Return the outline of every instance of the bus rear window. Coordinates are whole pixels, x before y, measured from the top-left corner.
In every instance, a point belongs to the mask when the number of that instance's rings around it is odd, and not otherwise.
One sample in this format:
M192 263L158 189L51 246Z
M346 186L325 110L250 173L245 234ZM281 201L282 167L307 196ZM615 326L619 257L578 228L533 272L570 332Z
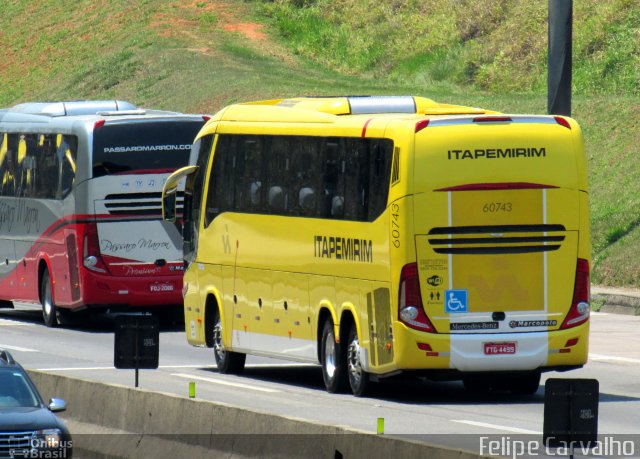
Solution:
M134 122L106 124L94 130L93 157L93 177L117 174L138 174L171 172L187 164L192 143L204 121L188 121Z

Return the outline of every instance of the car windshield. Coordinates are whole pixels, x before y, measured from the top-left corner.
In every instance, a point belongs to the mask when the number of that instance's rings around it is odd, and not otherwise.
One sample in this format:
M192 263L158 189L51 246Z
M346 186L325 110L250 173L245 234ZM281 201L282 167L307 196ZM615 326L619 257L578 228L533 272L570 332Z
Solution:
M23 374L17 371L0 371L0 409L16 407L37 407L39 404L37 397Z

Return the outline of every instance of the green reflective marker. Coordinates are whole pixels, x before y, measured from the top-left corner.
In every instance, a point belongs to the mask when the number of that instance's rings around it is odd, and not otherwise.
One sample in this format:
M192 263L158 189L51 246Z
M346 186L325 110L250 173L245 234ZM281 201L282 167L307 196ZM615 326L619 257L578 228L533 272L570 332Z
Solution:
M384 434L384 418L378 418L377 421L377 434L381 434L380 435Z
M189 398L195 398L195 382L189 382Z

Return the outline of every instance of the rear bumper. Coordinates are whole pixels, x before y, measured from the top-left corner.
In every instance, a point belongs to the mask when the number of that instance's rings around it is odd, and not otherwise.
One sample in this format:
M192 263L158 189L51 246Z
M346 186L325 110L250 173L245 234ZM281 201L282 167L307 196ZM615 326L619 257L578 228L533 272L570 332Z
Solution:
M491 371L543 371L576 368L585 364L588 356L588 340L589 322L570 329L545 332L437 334L419 332L408 328L397 321L395 324L396 370L452 370L456 373L477 373ZM485 343L515 343L515 354L485 355ZM432 351L421 350L418 346L419 342L424 349L426 343ZM567 347L568 342L577 338L577 343Z
M86 269L82 269L80 288L81 294L80 303L86 306L117 306L140 307L176 305L182 305L183 301L182 294L182 273L175 276L119 277L91 272Z

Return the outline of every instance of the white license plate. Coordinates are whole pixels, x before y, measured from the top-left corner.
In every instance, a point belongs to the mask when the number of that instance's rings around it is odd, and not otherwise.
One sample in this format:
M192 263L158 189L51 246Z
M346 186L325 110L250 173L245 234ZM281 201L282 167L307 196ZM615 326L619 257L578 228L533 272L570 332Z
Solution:
M154 284L150 285L150 292L169 292L174 291L174 285L170 283L166 283L168 284Z
M516 354L516 342L500 342L498 343L484 343L484 354L487 355Z

